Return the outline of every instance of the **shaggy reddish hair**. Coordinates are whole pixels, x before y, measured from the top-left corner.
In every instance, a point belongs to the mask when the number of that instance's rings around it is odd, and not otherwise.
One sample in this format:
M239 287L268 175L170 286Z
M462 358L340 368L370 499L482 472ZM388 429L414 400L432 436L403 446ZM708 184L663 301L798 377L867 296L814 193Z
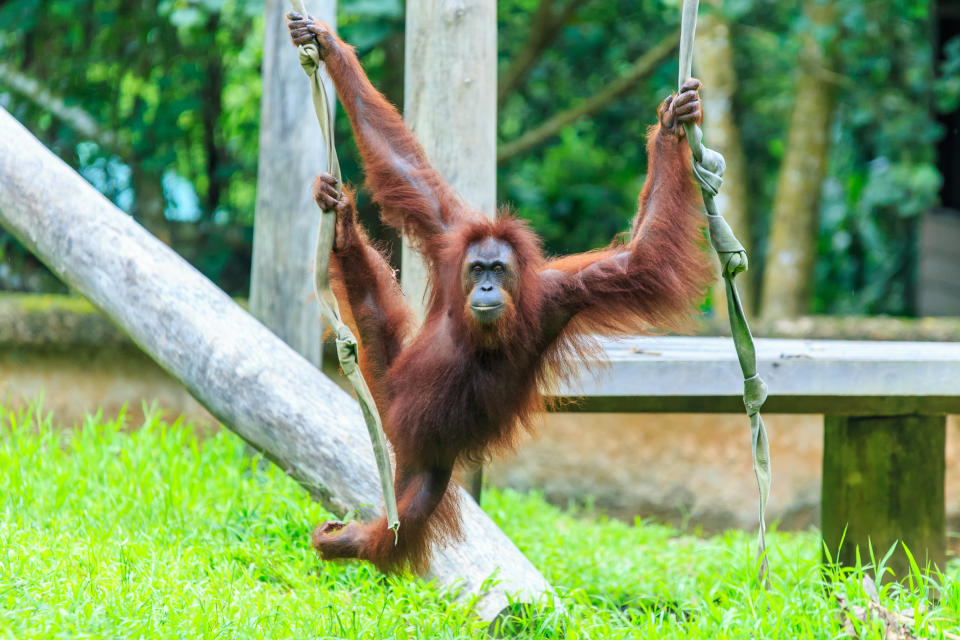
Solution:
M317 22L291 21L295 42L316 35L352 128L366 169L366 184L387 223L409 236L426 258L431 289L426 317L420 330L386 259L371 245L357 223L349 190L339 203L340 216L331 275L346 318L361 341L361 369L375 397L396 456L396 488L401 524L396 542L384 519L368 524L327 522L314 532L313 545L324 559L362 558L385 571L425 568L433 544L460 536L457 496L449 481L457 462L482 460L492 452L510 447L543 407L540 390L550 376L568 374L562 363L590 349L593 334L620 334L683 326L694 313L713 276L702 248L704 234L690 168L689 153L666 101L659 126L650 130L649 170L630 237L602 250L545 261L539 240L525 222L505 213L490 221L466 204L428 162L424 152L393 107L370 84L351 49ZM491 237L508 244L516 259L515 286L503 286L508 310L489 326L476 322L467 307L470 284L463 281L464 260L470 247Z

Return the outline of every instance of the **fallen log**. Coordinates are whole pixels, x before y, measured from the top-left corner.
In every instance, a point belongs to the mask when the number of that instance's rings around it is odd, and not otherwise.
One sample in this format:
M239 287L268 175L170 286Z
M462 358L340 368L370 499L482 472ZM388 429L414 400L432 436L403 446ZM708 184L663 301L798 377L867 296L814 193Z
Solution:
M232 299L114 205L47 149L7 112L0 107L0 223L64 281L106 313L145 352L187 388L213 415L301 484L328 509L341 516L350 510L370 519L380 512L381 496L373 454L357 402L241 308ZM465 492L461 490L464 541L436 549L425 577L457 592L462 601L475 598L474 611L483 620L492 620L507 607L508 597L519 602L535 601L552 591L542 576Z

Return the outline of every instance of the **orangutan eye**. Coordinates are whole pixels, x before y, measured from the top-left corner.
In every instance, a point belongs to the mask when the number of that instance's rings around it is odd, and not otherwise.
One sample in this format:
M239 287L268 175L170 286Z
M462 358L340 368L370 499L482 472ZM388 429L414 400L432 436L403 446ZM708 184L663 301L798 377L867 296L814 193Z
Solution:
M499 275L503 274L504 270L504 266L500 264L496 264L493 268L494 274L495 272L498 276Z
M483 270L481 266L477 264L476 264L472 266L471 271L473 274L479 276L482 272Z

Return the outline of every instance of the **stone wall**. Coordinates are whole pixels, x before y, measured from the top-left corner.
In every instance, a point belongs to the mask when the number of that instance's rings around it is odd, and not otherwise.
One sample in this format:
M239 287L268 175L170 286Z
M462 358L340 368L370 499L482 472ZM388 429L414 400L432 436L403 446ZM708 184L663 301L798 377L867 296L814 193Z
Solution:
M489 483L525 490L540 490L555 504L587 504L628 520L638 515L681 523L711 531L728 527L753 528L756 518L756 491L751 468L748 425L745 416L696 414L600 414L570 413L545 415L536 436L525 439L515 453L492 463L485 474ZM142 419L143 407L156 403L171 419L182 414L203 429L217 428L215 420L175 381L144 355L103 317L84 302L72 298L0 295L0 402L11 408L42 399L44 409L53 413L56 423L68 428L82 421L84 413L101 409L110 417L125 407L132 427ZM771 437L774 480L768 519L784 528L804 528L818 523L823 429L820 415L764 415ZM865 337L851 332L858 325L873 338L934 339L954 336L956 320L899 322L887 318L864 323L838 319L795 321L795 331L823 337L831 324L848 338ZM954 531L960 528L960 422L955 415L948 420L947 473L948 517ZM333 369L326 372L345 385Z
M630 519L639 515L715 531L727 527L754 528L757 516L756 488L751 462L747 417L727 414L570 414L547 415L536 436L525 439L514 455L495 461L487 471L488 482L522 490L539 489L554 504L591 504L615 516ZM800 529L819 524L820 485L823 443L823 421L820 415L764 415L771 443L773 485L768 507L768 523L778 522L782 529ZM947 466L946 497L948 522L952 531L960 531L960 416L949 416L947 427Z

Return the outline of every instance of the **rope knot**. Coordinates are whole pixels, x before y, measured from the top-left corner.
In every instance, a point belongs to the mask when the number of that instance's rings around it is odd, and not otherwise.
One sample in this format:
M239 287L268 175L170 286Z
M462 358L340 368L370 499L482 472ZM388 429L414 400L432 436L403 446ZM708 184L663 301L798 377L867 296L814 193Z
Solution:
M305 72L309 76L313 76L320 64L320 57L319 48L316 43L311 42L298 47L299 61Z
M686 126L685 130L693 158L693 171L695 179L704 191L713 197L717 195L722 184L722 177L725 170L725 159L720 153L707 147L703 144L703 134L699 126Z
M358 367L358 343L355 337L346 325L340 324L337 330L336 344L339 362L344 374L350 376Z
M767 398L768 394L768 389L766 384L760 377L758 373L744 380L744 404L748 415L752 415L757 414Z
M718 254L722 264L722 276L731 278L737 274L748 269L748 261L746 251L726 221L722 216L707 214L708 226L710 242Z

